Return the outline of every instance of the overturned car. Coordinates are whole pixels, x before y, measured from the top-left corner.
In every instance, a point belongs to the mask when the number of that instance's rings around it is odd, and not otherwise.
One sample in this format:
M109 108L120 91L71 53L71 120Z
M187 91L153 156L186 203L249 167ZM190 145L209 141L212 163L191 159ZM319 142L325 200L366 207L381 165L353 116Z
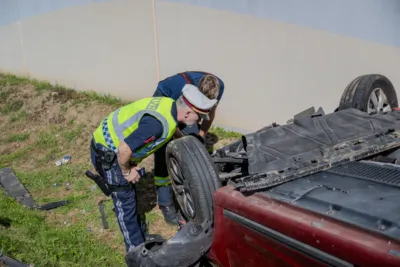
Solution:
M353 80L345 90L338 107L334 112L327 114L321 109L302 112L284 125L273 124L250 134L243 135L241 139L217 150L211 156L196 137L189 136L175 140L167 147L167 163L176 198L188 223L169 240L155 240L146 242L126 256L127 266L201 266L203 258L217 266L345 266L370 267L383 266L400 266L400 112L396 109L398 105L396 93L390 81L383 75L363 75Z

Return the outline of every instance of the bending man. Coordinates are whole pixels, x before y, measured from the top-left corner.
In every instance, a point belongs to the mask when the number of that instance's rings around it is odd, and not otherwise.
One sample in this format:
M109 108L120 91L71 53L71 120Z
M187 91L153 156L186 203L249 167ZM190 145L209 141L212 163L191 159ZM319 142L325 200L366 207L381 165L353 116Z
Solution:
M209 99L215 99L217 102L210 111L209 115L202 118L201 126L197 123L188 125L180 124L176 134L177 137L193 134L204 138L212 124L215 117L218 102L221 100L224 90L224 84L221 79L212 74L198 71L189 71L187 72L179 73L163 80L158 83L158 86L153 96L165 96L173 99L177 99L182 96L182 91L186 86L191 85L198 87L200 91ZM167 169L165 155L166 144L157 151L154 155L154 164L155 183L157 190L158 200L158 204L163 213L164 219L168 224L175 224L182 220L179 214L178 215L173 202L173 193Z
M138 182L140 177L138 164L144 159L156 151L173 137L179 122L189 126L195 124L199 118L200 113L207 114L215 104L217 100L211 100L206 97L194 86L188 86L183 91L183 95L175 101L166 97L154 97L141 99L118 109L107 116L94 132L91 144L91 160L99 175L105 178L109 184L118 187L111 195L114 203L115 211L120 229L123 235L127 252L145 241L145 237L139 224L136 207L136 197L134 183Z

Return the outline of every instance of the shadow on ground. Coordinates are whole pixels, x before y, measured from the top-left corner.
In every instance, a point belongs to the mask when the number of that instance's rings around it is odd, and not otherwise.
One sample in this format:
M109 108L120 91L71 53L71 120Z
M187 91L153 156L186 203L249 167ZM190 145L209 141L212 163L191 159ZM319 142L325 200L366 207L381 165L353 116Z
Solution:
M4 217L0 217L0 225L8 228L9 227L11 226L11 219Z
M156 189L154 183L154 178L153 171L146 173L145 177L146 178L141 180L138 184L136 188L137 200L138 209L139 213L147 213L153 210L157 205L157 196Z

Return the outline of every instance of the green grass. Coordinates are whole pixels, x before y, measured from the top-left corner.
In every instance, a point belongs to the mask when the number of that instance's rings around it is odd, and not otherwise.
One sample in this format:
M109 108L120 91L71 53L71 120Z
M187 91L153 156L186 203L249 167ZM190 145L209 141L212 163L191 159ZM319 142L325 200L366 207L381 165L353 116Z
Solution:
M13 134L9 136L6 140L6 142L10 143L15 142L21 142L27 140L29 137L29 133L23 133L21 134Z
M31 210L20 205L13 199L7 196L0 190L0 209L1 213L0 218L4 221L10 221L11 226L7 228L0 226L0 245L5 255L9 256L28 264L33 263L37 266L66 266L70 267L75 266L124 266L124 260L122 255L118 253L110 253L111 248L99 240L96 243L96 238L87 228L82 225L77 224L57 225L50 224L45 218L46 211Z
M213 126L209 131L211 133L217 135L219 139L237 138L241 138L242 134L234 131L227 130L223 128L217 126Z
M3 107L1 110L1 113L6 115L12 112L18 111L23 105L23 102L21 101L13 101L11 102L7 102Z
M103 104L116 106L121 105L123 105L127 103L118 98L114 97L109 94L102 95L95 92L82 92L83 95L89 100L96 101Z
M0 102L5 102L10 94L10 91L0 90Z
M115 106L119 106L124 105L128 102L122 100L109 94L101 94L96 92L90 91L77 91L70 89L58 84L53 85L46 81L39 80L35 79L31 79L28 77L22 77L11 74L0 73L0 87L12 86L30 84L34 85L38 93L48 90L59 93L63 97L67 99L74 99L75 104L87 104L93 101L104 104ZM0 100L8 98L9 92L1 90L0 96Z
M10 74L2 74L0 77L0 86L4 86L2 87L9 86L18 85L22 85L30 83L30 81L28 77L18 76Z
M26 146L17 150L12 151L11 153L5 154L1 154L0 157L0 168L2 168L13 165L14 164L19 164L17 163L27 159L29 156L29 152L32 148L34 146L29 145L27 146Z
M8 121L10 122L23 121L28 118L28 113L24 110L18 110L18 111L11 114L10 115Z
M58 145L58 141L56 136L54 132L50 131L48 132L44 132L40 133L35 143L35 146L40 149L52 148Z
M67 130L62 132L62 135L64 139L68 142L72 142L83 130L84 129L84 125L78 125L75 129L71 130Z
M87 163L79 163L57 166L53 165L36 170L19 170L16 163L8 164L4 161L27 159L30 151L39 147L45 143L54 143L47 138L48 133L39 135L38 140L34 145L19 149L13 153L0 156L0 168L11 165L16 175L32 195L36 203L40 205L65 199L72 200L71 204L58 208L52 212L58 213L58 220L53 221L46 218L46 214L51 212L30 210L22 206L5 194L0 189L0 221L5 218L12 220L10 228L2 228L0 223L0 248L7 255L26 263L33 263L37 266L124 266L124 259L120 251L115 251L115 244L123 245L123 239L120 233L112 207L112 201L106 202L106 209L107 219L110 227L108 231L112 231L118 235L107 243L100 239L92 227L101 228L101 221L99 215L97 203L95 199L102 195L99 189L93 190L93 182L84 176L84 172L91 166ZM51 151L51 149L43 147L44 151Z

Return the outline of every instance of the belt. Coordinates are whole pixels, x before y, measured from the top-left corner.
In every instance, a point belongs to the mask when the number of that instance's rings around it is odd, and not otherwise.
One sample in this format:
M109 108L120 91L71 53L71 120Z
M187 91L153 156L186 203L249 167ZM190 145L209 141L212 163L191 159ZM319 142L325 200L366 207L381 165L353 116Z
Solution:
M109 184L105 178L98 175L94 174L89 171L86 171L86 176L87 176L95 182L100 188L106 196L108 196L113 192L120 192L133 190L135 188L134 184L130 183L126 185L115 185ZM93 137L90 144L90 145L98 157L96 160L96 162L98 161L103 162L103 170L104 168L104 164L108 164L110 169L111 167L111 162L115 160L110 158L110 157L114 158L115 156L114 152L110 151L103 151L97 148L96 143ZM114 156L109 155L114 153ZM107 162L104 161L109 161Z
M94 151L97 156L99 156L103 162L112 163L114 160L116 156L115 152L110 150L109 151L105 151L98 149L94 140L94 138L92 138L90 146Z

